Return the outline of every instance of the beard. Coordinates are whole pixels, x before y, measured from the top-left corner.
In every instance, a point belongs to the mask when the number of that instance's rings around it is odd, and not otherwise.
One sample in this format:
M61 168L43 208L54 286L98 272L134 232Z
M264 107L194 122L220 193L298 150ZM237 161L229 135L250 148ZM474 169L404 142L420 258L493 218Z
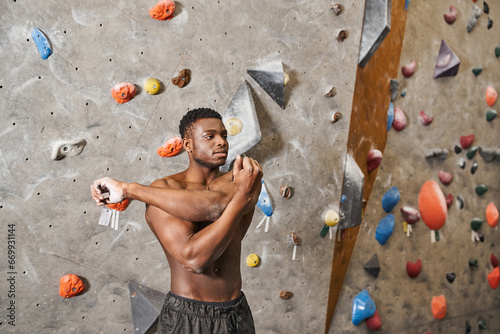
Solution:
M224 165L224 163L222 164L216 163L212 163L204 161L202 159L195 157L193 157L194 161L199 165L203 167L209 168L210 169L214 169L219 168L219 167Z

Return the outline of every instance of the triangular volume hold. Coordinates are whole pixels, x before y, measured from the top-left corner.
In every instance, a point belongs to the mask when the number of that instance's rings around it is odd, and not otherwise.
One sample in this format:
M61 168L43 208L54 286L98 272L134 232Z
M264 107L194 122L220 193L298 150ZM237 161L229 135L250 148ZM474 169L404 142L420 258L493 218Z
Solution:
M377 278L379 274L380 270L380 266L377 253L376 255L375 253L370 260L365 264L363 268L369 273L375 277Z
M142 286L129 284L130 297L132 310L133 321L135 330L134 334L143 334L147 332L158 318L165 298L165 294L159 292Z
M284 74L283 65L281 61L269 63L259 67L247 70L248 73L264 90L282 109L285 109L284 85Z
M444 40L442 40L440 48L436 62L434 73L434 78L439 78L451 76L455 76L458 72L460 64L460 60L456 54L451 49Z

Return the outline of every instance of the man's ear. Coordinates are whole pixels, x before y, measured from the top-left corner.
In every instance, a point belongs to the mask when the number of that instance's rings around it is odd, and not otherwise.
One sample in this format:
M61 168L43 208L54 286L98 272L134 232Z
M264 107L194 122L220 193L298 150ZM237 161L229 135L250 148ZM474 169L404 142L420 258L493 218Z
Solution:
M186 152L191 153L192 149L192 140L189 138L183 138L182 141L183 146Z

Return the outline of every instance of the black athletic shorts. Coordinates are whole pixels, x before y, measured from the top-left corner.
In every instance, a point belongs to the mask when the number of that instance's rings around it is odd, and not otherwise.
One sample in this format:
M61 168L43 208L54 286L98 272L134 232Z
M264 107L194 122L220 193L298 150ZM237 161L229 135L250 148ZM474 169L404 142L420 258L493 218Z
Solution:
M253 318L245 296L242 291L240 298L226 302L202 302L182 297L169 292L167 295L159 317L158 328L158 334L210 334L214 333L221 334L255 334Z

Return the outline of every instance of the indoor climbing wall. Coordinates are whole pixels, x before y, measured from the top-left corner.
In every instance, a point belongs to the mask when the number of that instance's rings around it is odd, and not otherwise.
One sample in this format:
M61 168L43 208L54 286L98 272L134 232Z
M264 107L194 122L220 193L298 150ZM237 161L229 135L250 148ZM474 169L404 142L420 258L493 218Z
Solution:
M8 333L143 333L154 321L158 306L169 287L169 268L160 246L144 220L144 204L132 201L126 210L104 213L91 200L89 188L94 179L104 176L145 184L185 169L188 161L186 152L169 158L158 155L170 152L166 141L178 135L178 122L187 111L201 106L219 110L225 119L238 117L250 139L234 139L234 146L261 162L272 212L257 207L253 223L243 243L242 258L243 288L252 308L258 333L323 332L334 241L323 220L326 211L339 209L349 127L365 3L339 0L340 7L323 1L274 1L258 2L208 1L176 1L163 21L149 16L157 1L110 1L11 0L0 3L2 16L0 40L0 105L4 115L0 135L0 203L2 251L0 289L0 331ZM486 68L479 78L468 78L462 64L463 92L477 86L475 94L460 94L479 106L481 86L493 75L486 57L474 59ZM423 63L435 55L420 49L422 69L404 84L409 95L399 103L405 109L413 96L431 109L434 105L429 97L417 96L416 77L425 74ZM481 124L478 110L467 110L468 126L474 125L481 146L494 139L481 130L494 124ZM484 198L494 195L494 186L485 171L496 165L480 163L476 177L493 187ZM491 233L483 226L486 242L474 246L486 254ZM261 259L257 267L246 266L245 258L254 253ZM463 38L456 25L449 28L450 42ZM451 98L453 80L444 89L450 98L440 100L443 104L461 101ZM482 17L475 34L486 34ZM281 186L289 186L290 198L282 197ZM479 270L485 270L484 258L478 252ZM399 135L413 135L415 123ZM466 210L472 210L471 204L479 200L468 197ZM78 293L83 284L86 291L68 299L67 293ZM472 279L484 286L479 271ZM457 282L466 278L457 270ZM295 248L292 233L300 240ZM440 130L437 113L434 127ZM445 247L444 239L434 247ZM461 189L464 197L473 193ZM451 242L451 233L443 236Z
M500 147L499 143L496 92L500 87L500 47L498 40L500 5L493 1L432 1L412 0L408 7L406 28L398 74L391 105L388 112L387 142L370 199L367 206L355 248L329 333L366 333L378 327L381 333L495 333L500 332L499 311L499 284L498 260L500 253L500 239L498 227Z

